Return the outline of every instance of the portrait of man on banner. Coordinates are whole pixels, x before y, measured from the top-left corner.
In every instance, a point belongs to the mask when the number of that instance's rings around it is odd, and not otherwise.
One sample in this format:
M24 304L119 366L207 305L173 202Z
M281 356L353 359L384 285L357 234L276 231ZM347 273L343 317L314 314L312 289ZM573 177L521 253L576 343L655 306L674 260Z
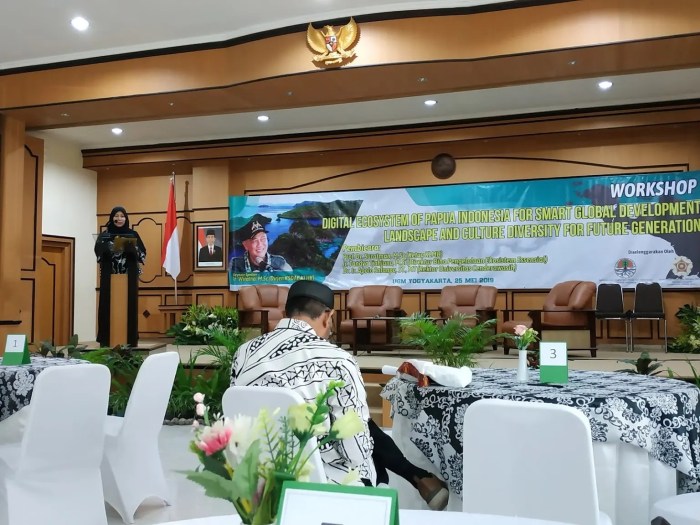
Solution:
M243 254L232 257L230 263L230 273L235 274L286 272L293 272L292 268L282 255L271 254L268 250L268 231L265 227L272 221L268 217L255 213L244 225L233 232L232 237L235 246L241 245L243 249Z

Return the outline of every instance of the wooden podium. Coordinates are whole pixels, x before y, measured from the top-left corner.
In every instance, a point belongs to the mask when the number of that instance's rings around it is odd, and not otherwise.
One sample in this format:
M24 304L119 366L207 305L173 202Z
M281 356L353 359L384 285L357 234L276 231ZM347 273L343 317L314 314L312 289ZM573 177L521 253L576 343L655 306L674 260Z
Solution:
M110 306L109 315L110 323L109 340L112 345L117 344L122 344L128 341L127 321L128 299L128 274L111 274Z
M127 344L135 348L138 344L138 264L135 246L135 238L121 237L113 237L113 246L123 253L126 260L126 274L112 273L112 253L108 250L103 251L100 262L100 293L98 311L98 341L101 346L108 347Z

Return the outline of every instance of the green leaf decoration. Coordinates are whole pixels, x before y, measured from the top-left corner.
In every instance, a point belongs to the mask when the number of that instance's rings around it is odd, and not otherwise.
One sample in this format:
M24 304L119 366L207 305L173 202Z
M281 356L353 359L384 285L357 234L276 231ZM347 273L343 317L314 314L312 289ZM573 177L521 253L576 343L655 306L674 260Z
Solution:
M204 488L206 496L216 498L223 499L233 503L233 497L234 483L230 480L222 477L209 471L184 471L188 479L198 484Z
M236 498L252 500L257 488L258 478L258 465L260 453L260 440L256 440L251 445L246 452L239 465L235 470L232 479L234 490L234 494Z

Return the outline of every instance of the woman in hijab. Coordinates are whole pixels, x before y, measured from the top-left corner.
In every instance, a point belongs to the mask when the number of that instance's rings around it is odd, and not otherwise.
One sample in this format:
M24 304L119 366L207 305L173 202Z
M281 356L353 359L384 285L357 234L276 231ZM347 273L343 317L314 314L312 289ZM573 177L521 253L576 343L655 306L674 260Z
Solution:
M101 346L105 347L116 344L128 344L135 347L138 342L138 321L137 312L138 290L138 276L141 272L140 264L145 264L146 250L140 237L136 231L130 228L128 215L124 207L118 206L113 208L103 231L96 241L94 250L100 265L100 289L98 313L98 330L97 339ZM127 325L127 341L110 341L110 316L111 274L128 274Z

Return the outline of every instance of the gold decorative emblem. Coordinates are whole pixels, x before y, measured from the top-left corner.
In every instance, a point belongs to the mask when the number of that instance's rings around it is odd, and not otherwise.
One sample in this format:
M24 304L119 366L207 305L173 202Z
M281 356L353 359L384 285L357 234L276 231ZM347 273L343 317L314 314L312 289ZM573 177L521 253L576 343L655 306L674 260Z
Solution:
M350 19L349 23L339 28L337 33L332 26L325 26L321 29L315 29L310 23L307 29L307 43L311 49L317 53L313 58L313 62L319 62L326 66L333 65L340 65L345 61L356 56L354 48L359 39L359 29L353 18Z

